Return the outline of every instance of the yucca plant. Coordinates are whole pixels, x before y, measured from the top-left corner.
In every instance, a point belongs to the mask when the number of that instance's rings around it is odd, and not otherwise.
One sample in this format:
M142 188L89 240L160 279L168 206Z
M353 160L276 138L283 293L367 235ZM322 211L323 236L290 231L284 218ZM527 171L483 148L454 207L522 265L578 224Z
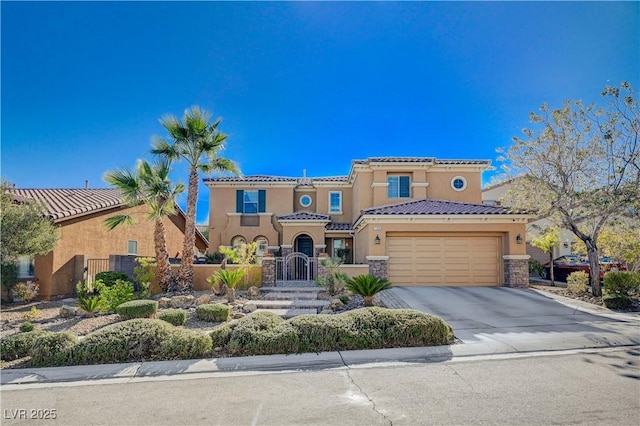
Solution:
M83 310L87 313L89 317L94 317L95 312L104 311L108 309L109 307L108 303L102 297L96 296L88 296L86 297L79 297L76 303L79 308Z
M232 270L228 269L221 269L215 273L215 274L208 278L208 281L212 287L218 282L219 282L227 287L226 297L228 302L231 303L235 301L235 288L242 280L246 272L242 269L236 269Z
M347 279L346 288L356 294L360 295L364 298L365 306L373 306L373 296L382 291L391 288L391 284L388 280L369 274L367 275L360 275Z

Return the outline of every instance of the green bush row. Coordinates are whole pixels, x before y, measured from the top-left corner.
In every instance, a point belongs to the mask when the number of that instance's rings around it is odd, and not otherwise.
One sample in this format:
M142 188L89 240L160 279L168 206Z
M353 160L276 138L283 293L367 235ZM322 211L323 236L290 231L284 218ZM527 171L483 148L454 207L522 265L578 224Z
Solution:
M228 321L230 317L231 313L231 306L223 304L217 303L215 304L207 304L199 305L196 309L196 317L202 321L215 322L221 322Z
M153 300L132 300L121 304L116 307L116 313L120 315L124 320L128 320L138 318L152 318L156 314L158 306L158 302Z
M284 353L320 352L324 351L443 345L452 343L454 338L451 327L440 318L412 310L392 310L384 308L368 308L350 311L337 315L306 315L295 317L286 321L274 314L266 312L255 313L239 320L217 327L210 333L214 347L238 355L250 355Z
M51 333L46 331L36 330L28 332L23 332L4 337L0 341L0 359L4 361L11 361L28 356L32 346L37 339L42 336Z
M158 314L158 318L171 324L176 326L185 325L187 317L186 315L186 311L182 309L166 309Z

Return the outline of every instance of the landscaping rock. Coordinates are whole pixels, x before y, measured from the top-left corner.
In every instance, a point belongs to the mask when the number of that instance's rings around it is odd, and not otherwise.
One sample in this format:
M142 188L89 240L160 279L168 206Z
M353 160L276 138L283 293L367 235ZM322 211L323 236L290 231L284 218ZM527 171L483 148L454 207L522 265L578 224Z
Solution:
M212 287L212 289L213 293L217 296L221 296L226 295L227 291L227 287L219 282L216 282Z
M195 303L199 306L199 305L206 304L210 303L211 299L211 296L207 294L205 294L196 299Z
M332 310L328 309L324 308L326 309L324 309L319 313L322 314L332 314L333 312Z
M330 308L333 310L342 308L343 306L344 308L344 303L339 299L333 299L330 304Z
M254 298L260 295L260 289L254 285L247 290L247 297L252 298Z
M243 306L243 312L248 313L254 312L257 308L257 306L253 303L248 303Z
M62 318L71 318L75 317L78 313L78 312L77 308L68 305L64 305L60 308L59 315Z
M182 295L180 296L175 296L171 298L171 307L176 308L187 308L194 304L196 298L192 295Z
M233 319L238 319L242 318L246 316L246 314L241 312L234 312L232 315Z
M158 300L159 308L169 308L171 305L171 298L165 297L163 297Z

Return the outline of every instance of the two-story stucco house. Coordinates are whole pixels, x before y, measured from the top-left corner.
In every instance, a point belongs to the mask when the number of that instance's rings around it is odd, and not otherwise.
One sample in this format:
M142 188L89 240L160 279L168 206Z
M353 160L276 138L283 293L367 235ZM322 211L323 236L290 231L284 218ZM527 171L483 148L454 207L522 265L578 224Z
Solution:
M284 257L295 251L312 258L326 252L332 256L340 255L348 262L369 265L370 272L388 278L394 285L502 285L519 286L528 284L527 254L523 243L528 215L514 213L505 207L482 205L481 175L491 164L485 160L444 160L427 157L381 157L353 161L347 176L303 178L268 176L223 177L204 179L210 189L209 250L213 252L220 246L235 246L243 242L258 241L260 256L270 251Z

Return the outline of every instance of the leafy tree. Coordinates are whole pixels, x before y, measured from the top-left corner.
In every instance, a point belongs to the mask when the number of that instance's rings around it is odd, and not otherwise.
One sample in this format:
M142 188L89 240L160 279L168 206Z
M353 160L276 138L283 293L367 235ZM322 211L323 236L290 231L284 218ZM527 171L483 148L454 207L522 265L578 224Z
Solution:
M640 272L640 225L637 221L626 219L617 220L611 225L604 228L601 233L599 239L599 248L602 255L607 256L620 263L625 263L630 271ZM582 241L577 241L574 247L574 251L583 252L587 249Z
M237 166L230 160L219 157L218 153L224 146L227 135L218 130L221 119L210 122L211 114L195 106L185 111L182 121L172 115L163 116L160 121L163 127L168 131L170 140L156 136L153 141L151 153L173 160L186 160L189 172L185 234L182 260L178 273L178 281L183 290L193 287L193 260L195 241L195 226L196 208L199 184L199 172L210 173L217 171L224 172L239 173Z
M244 282L246 286L249 276L250 265L257 263L257 259L256 252L259 244L255 241L251 243L244 243L236 247L230 248L223 246L219 247L220 252L232 263L241 265L244 272Z
M19 200L12 194L10 182L3 181L0 185L0 261L2 265L2 284L8 291L16 282L18 270L13 266L20 256L29 256L38 254L43 255L52 251L60 236L59 230L53 224L44 214L45 210L43 206L34 201Z
M553 252L554 248L559 246L560 242L559 235L559 229L555 227L547 227L541 234L537 236L532 236L531 241L531 245L538 248L544 252L549 254L550 264L550 275L551 285L555 287L554 277L554 273Z
M103 180L122 191L126 203L131 206L145 204L147 208L147 219L154 221L154 242L157 265L157 276L160 287L164 290L168 290L172 282L171 269L166 242L166 233L163 221L165 217L176 213L176 197L185 190L181 183L175 184L169 179L170 161L166 159L162 159L155 164L151 164L143 160L138 160L136 170L120 169L106 173ZM122 214L105 219L105 225L111 230L123 224L133 224L135 219L131 216Z
M622 213L638 212L640 187L640 115L634 91L628 83L622 83L620 87L606 87L602 94L609 102L603 107L597 107L593 104L586 106L580 101L566 100L562 108L552 110L546 103L541 106L540 113L529 114L535 129L523 129L524 138L514 137L512 146L506 151L505 170L514 179L511 189L505 198L513 207L536 210L540 216L550 217L572 232L586 245L591 272L591 285L594 296L602 295L599 277L598 240L603 228Z

